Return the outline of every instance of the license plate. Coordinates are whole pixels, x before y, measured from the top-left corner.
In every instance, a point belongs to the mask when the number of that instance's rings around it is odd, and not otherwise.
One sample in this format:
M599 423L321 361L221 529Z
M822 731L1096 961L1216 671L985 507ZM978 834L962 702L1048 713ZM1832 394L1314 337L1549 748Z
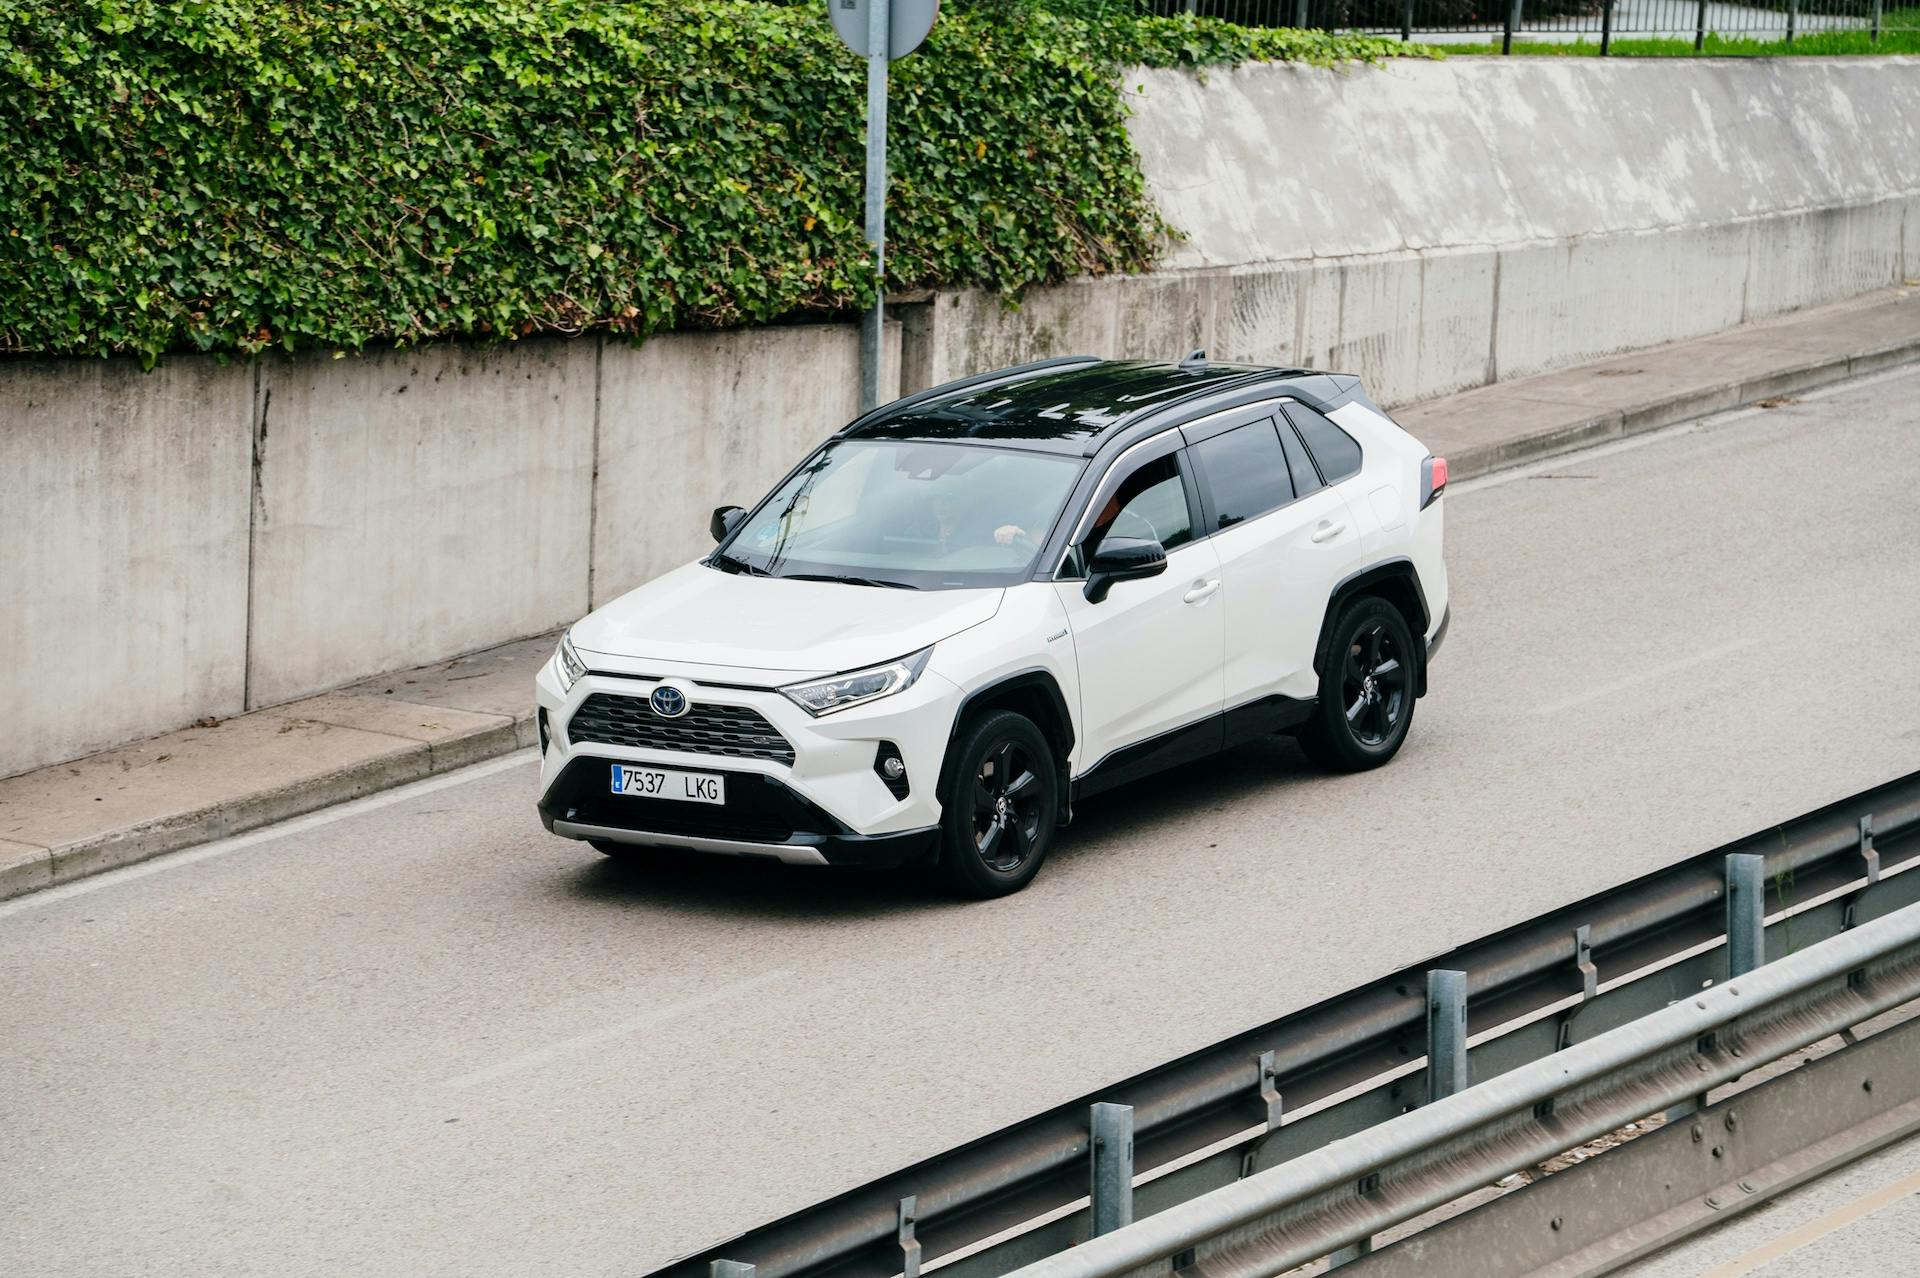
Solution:
M611 792L617 795L724 805L724 776L659 768L629 766L616 763L612 765Z

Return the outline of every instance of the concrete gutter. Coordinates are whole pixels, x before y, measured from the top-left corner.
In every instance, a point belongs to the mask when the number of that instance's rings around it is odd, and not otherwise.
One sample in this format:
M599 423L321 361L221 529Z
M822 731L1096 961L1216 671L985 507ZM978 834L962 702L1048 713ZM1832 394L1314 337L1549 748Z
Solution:
M374 677L325 695L213 722L0 780L0 900L287 819L343 801L533 746L530 682L556 641L550 633L426 667ZM1549 374L1497 384L1398 409L1396 417L1464 478L1804 390L1920 359L1920 284Z

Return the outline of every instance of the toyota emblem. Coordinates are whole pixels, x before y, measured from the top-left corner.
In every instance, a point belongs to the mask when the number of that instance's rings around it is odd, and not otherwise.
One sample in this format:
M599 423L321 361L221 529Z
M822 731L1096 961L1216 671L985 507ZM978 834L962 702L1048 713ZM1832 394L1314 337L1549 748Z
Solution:
M667 718L675 718L686 714L689 708L688 697L678 689L670 686L662 685L653 690L649 699L651 707L657 715Z

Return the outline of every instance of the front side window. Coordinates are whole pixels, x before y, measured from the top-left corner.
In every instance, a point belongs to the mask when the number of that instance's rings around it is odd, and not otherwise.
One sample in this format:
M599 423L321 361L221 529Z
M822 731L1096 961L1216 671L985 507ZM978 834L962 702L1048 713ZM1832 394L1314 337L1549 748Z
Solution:
M715 555L714 565L730 571L922 588L951 588L1004 585L1024 579L1084 464L1082 459L977 445L854 439L827 444L754 511Z
M1086 544L1091 552L1108 535L1158 541L1168 551L1192 539L1192 524L1186 494L1174 454L1144 464L1126 478L1104 504Z
M1303 405L1291 402L1284 405L1286 413L1298 429L1328 485L1336 484L1361 470L1362 454L1360 445L1324 415Z
M1216 529L1224 529L1271 511L1293 500L1293 490L1287 463L1274 421L1269 417L1195 443L1189 448L1206 482L1212 500Z

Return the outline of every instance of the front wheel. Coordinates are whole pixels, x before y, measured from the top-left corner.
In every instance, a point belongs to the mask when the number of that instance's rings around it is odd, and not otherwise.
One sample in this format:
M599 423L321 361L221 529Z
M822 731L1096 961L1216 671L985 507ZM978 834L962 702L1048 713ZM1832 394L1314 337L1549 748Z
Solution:
M1008 710L988 714L964 729L957 741L943 801L942 838L938 870L944 885L962 895L985 899L1005 895L1025 887L1038 871L1050 847L1059 812L1059 774L1050 744L1032 720Z
M1395 755L1407 735L1415 707L1416 642L1400 611L1382 598L1364 596L1345 607L1337 618L1320 679L1318 703L1298 739L1308 755L1323 766L1340 771L1359 771L1381 766Z

